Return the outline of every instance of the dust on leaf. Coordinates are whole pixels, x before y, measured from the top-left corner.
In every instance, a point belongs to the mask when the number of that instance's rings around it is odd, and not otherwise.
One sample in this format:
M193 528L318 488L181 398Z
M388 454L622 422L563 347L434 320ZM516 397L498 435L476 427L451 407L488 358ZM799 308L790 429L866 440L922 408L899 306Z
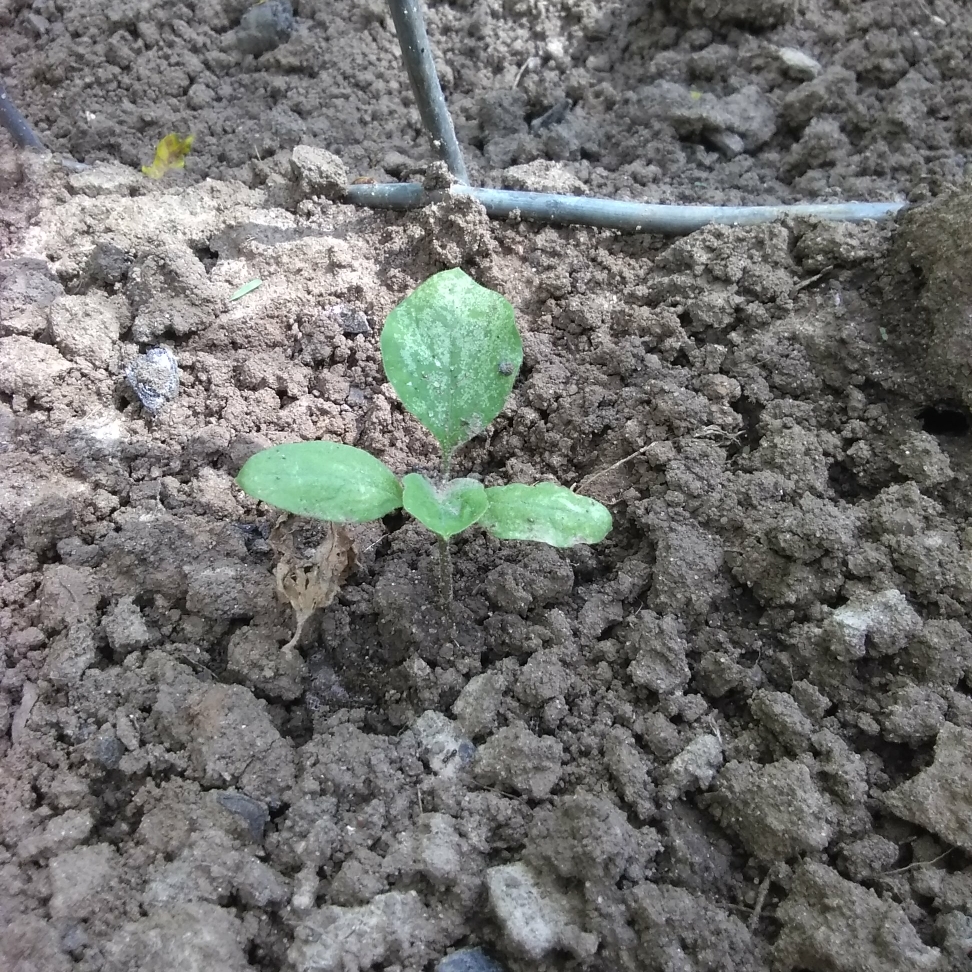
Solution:
M298 644L305 624L315 611L327 607L334 599L356 562L356 553L353 540L345 528L340 524L284 515L276 524L271 532L269 541L278 558L274 574L279 595L290 603L296 615L297 627L292 638L282 650L294 648Z
M151 165L142 167L142 173L153 179L160 179L169 169L184 168L185 158L189 152L194 141L194 135L188 135L183 138L176 133L170 133L160 140L156 148L154 160Z

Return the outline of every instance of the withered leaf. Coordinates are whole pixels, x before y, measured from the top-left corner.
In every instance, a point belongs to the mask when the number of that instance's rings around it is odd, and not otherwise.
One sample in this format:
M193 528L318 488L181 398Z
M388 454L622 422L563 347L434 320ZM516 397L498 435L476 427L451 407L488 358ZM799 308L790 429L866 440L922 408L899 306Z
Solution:
M356 562L356 553L353 539L341 524L313 520L284 514L271 531L269 542L279 558L274 571L278 594L290 603L296 615L297 627L293 637L283 650L295 647L299 642L304 625L316 610L327 607L334 599Z

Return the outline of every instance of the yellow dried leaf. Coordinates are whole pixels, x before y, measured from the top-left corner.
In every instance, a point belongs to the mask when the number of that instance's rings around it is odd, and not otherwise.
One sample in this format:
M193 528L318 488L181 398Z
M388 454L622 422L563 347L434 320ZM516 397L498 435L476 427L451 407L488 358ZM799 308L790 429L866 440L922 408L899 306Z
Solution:
M274 572L278 593L290 603L296 614L297 626L294 636L282 650L290 649L298 644L304 625L315 611L328 606L334 599L356 562L356 552L352 538L340 524L317 521L286 515L279 520L272 530L269 540L279 559Z
M142 166L142 173L153 179L160 179L168 170L176 168L184 168L186 156L189 152L194 141L194 135L188 135L184 138L175 133L170 133L160 140L157 146L153 163L149 166Z

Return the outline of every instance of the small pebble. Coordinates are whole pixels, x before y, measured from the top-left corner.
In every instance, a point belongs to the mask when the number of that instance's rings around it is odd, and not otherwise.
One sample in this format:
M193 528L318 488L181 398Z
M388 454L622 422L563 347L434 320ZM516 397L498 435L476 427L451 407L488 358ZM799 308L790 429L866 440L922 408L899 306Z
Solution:
M266 825L269 821L269 813L266 805L244 794L227 791L219 791L216 799L227 810L241 817L247 824L253 840L257 842L262 842Z
M435 972L504 972L503 967L498 962L487 955L479 946L461 949L446 956L436 965Z
M362 311L352 308L345 304L337 304L327 309L324 313L336 321L340 326L344 335L351 336L362 334L366 335L371 333L371 326L366 316Z
M179 377L178 362L174 354L167 346L152 347L143 354L138 356L129 364L125 374L127 380L135 392L144 408L153 416L157 414L165 404L175 398L179 389Z
M244 13L235 35L235 42L243 53L258 56L274 49L289 39L294 29L294 18L293 9L288 0L268 0L257 4Z

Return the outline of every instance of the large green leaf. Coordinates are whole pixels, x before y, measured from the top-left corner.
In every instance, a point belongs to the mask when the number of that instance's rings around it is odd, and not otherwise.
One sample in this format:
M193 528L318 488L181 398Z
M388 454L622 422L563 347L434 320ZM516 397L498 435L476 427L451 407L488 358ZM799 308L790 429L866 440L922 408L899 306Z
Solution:
M280 445L266 449L254 455L245 463L235 482L248 494L289 512L336 522L363 522L381 517L402 506L402 488L395 476L385 465L365 451L338 443L314 441Z
M478 481L466 478L453 479L440 488L421 475L412 473L403 477L403 507L435 534L447 538L461 532L474 523L484 514L488 505L485 487Z
M406 408L436 437L446 458L460 444L482 431L501 412L522 362L522 343L515 324L513 306L501 295L479 285L458 268L434 274L393 309L386 319L380 341L384 368L388 379Z
M580 543L596 543L602 541L612 527L612 518L607 508L593 499L573 493L569 489L554 483L542 483L531 486L516 484L486 489L489 507L479 522L492 534L501 539L528 540L538 541L559 547L567 547Z

